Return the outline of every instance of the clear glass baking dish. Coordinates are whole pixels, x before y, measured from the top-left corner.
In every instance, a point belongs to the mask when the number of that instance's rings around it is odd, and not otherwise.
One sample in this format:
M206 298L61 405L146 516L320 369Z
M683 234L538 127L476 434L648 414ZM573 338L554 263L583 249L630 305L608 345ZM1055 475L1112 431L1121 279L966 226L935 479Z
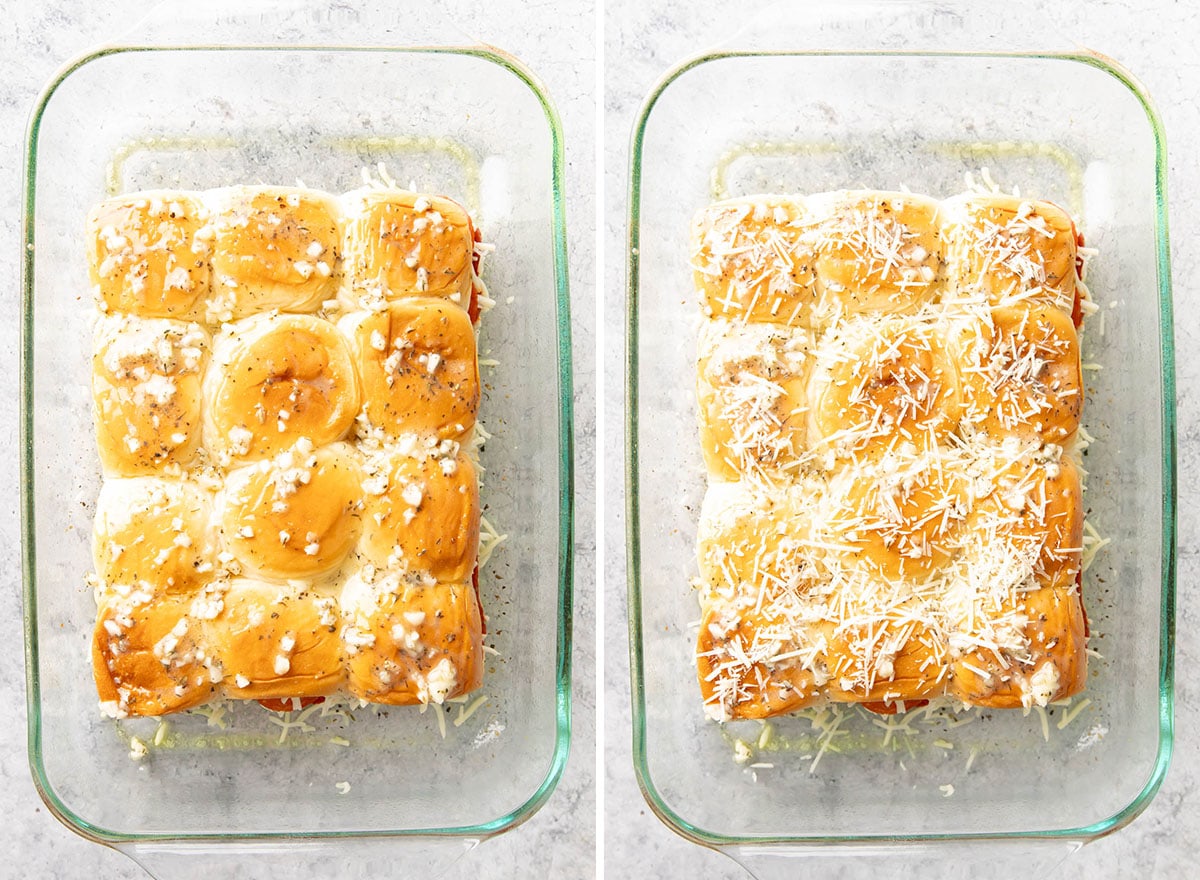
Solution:
M629 221L627 457L629 583L635 766L642 790L653 811L677 833L734 856L764 875L795 876L797 855L886 856L893 866L970 853L995 868L1009 851L1037 849L1049 860L1127 823L1144 808L1164 778L1172 745L1175 525L1174 384L1163 130L1141 86L1115 62L1072 45L1030 50L1048 31L1025 19L1002 25L984 8L917 2L776 5L728 43L675 66L647 97L633 133ZM964 188L965 174L986 167L994 179L1070 207L1097 256L1088 280L1101 309L1086 330L1084 360L1091 363L1083 424L1097 440L1087 453L1089 521L1110 540L1084 578L1095 649L1086 699L1075 715L1057 706L1043 722L1037 714L995 713L960 727L937 726L923 737L888 736L866 713L851 713L811 773L822 743L810 720L797 718L716 725L703 717L692 657L698 608L688 580L695 574L695 530L706 479L695 430L695 346L699 315L687 261L688 224L695 210L716 199L756 193L900 188L946 197ZM1018 841L1017 849L979 844Z
M320 7L298 3L206 7L178 2L161 7L126 36L71 63L48 86L34 109L27 139L23 343L22 495L30 760L38 790L55 816L86 837L121 848L160 876L185 876L197 853L228 854L247 877L297 861L318 877L369 864L418 867L421 875L529 817L549 797L564 767L569 739L572 560L572 403L561 128L545 89L516 59L456 34L432 10L382 5ZM498 306L485 317L479 351L497 365L485 369L481 421L493 435L482 454L485 514L507 537L482 573L480 588L489 623L485 702L467 718L464 705L447 709L442 737L437 712L352 710L354 722L315 711L285 732L278 719L254 705L230 708L223 729L197 714L116 722L101 718L89 670L89 633L96 609L84 579L90 568L90 522L100 474L90 426L90 300L83 235L87 207L112 193L151 188L201 189L236 183L304 184L340 193L361 184L360 171L382 162L397 181L462 200L496 248L482 270ZM130 760L131 736L149 747L144 760Z

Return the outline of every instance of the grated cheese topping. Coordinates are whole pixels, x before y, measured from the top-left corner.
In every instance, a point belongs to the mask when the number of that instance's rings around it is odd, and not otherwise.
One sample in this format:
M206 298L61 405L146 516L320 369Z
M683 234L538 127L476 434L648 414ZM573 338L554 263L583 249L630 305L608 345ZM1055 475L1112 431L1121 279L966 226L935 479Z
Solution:
M1071 218L1051 203L978 192L940 203L908 193L834 193L805 197L762 196L722 203L700 212L693 226L692 264L706 319L700 334L698 376L701 439L710 481L698 537L702 616L696 654L705 711L714 720L770 716L831 700L901 706L947 694L975 706L1039 708L1080 690L1087 671L1078 577L1100 541L1083 523L1080 413L1083 403L1077 315L1092 312Z

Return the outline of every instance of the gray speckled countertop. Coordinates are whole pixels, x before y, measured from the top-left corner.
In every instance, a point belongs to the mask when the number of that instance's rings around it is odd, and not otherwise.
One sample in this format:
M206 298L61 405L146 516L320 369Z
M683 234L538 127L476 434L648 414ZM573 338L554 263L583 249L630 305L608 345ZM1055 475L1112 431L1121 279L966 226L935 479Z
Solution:
M1196 660L1200 650L1200 634L1195 627L1200 601L1194 589L1200 545L1196 504L1200 442L1200 410L1192 382L1200 376L1196 339L1200 331L1200 312L1194 311L1200 245L1192 232L1199 206L1200 174L1192 146L1200 134L1200 65L1192 45L1200 26L1200 12L1194 4L1174 0L1078 2L1027 3L1078 42L1116 58L1141 80L1159 109L1167 133L1178 378L1179 531L1176 747L1171 769L1157 797L1130 826L1083 848L1048 875L1064 878L1179 877L1195 875L1195 853L1200 845L1200 812L1196 808L1200 756L1195 735L1200 709L1194 697ZM604 524L608 544L604 567L606 594L604 841L606 877L703 877L712 880L745 880L749 875L727 858L677 837L650 812L638 790L631 765L629 683L626 632L623 476L623 358L624 284L629 138L642 99L670 66L724 39L768 2L759 0L733 4L710 0L681 4L611 0L606 5L604 122L605 236L604 446L607 491ZM891 877L888 866L876 863L846 870L840 877ZM960 866L944 876L968 876ZM919 876L943 876L929 866ZM1011 8L1006 4L989 4L996 10Z
M447 871L446 878L591 877L595 861L595 641L594 488L595 432L594 339L588 328L596 289L594 268L595 128L594 2L586 0L552 4L505 0L485 4L457 0L443 4L465 32L517 55L544 81L569 134L566 141L568 242L572 298L582 319L575 326L577 469L577 562L574 667L574 727L571 754L565 773L550 801L524 825L476 848ZM0 401L3 481L8 499L0 512L0 699L11 708L0 721L0 815L4 815L0 877L127 880L149 876L122 855L74 835L49 814L34 790L26 758L24 664L22 650L20 548L17 491L18 357L21 158L27 117L41 88L60 66L92 45L121 33L154 5L134 0L52 0L39 4L0 0L0 126L0 307L7 330L0 339L0 363L10 382ZM397 14L420 14L420 3L397 6Z
M575 325L577 469L577 542L573 745L566 773L549 803L525 825L469 853L446 877L590 877L594 865L595 647L595 343L593 309L596 292L603 289L604 486L605 727L603 835L607 877L698 877L737 880L748 876L728 859L676 837L650 813L635 785L630 755L630 710L625 611L623 386L624 248L629 134L642 98L668 66L726 34L765 0L737 4L700 0L688 4L608 0L606 14L604 92L594 80L594 4L589 0L543 3L500 0L486 5L458 0L447 4L467 29L519 56L546 82L566 127L569 252ZM1200 417L1191 382L1200 372L1195 346L1200 320L1191 309L1200 248L1190 233L1200 190L1200 167L1192 160L1190 146L1200 135L1200 64L1191 45L1200 28L1200 10L1181 0L1033 3L1079 42L1112 54L1138 76L1158 105L1169 140L1169 185L1178 362L1179 519L1177 739L1173 765L1159 795L1132 825L1071 855L1055 873L1063 877L1186 876L1200 842L1200 812L1194 808L1200 762L1193 733L1199 710L1193 698L1199 600L1191 590L1200 551L1196 505ZM63 62L127 25L151 4L122 0L52 0L39 6L0 0L0 15L11 24L0 32L0 276L0 304L10 329L0 340L4 373L13 378L0 403L9 502L0 511L0 692L12 708L0 722L0 811L6 818L0 876L137 879L146 875L124 856L76 837L49 815L34 791L26 761L17 494L17 385L19 302L20 162L26 119L38 90ZM604 277L595 278L595 100L604 100Z

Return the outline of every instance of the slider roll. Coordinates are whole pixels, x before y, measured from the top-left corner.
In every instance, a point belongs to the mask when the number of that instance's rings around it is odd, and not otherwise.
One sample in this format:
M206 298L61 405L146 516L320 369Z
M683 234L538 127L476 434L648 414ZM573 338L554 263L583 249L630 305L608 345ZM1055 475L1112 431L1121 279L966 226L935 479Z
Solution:
M468 456L455 451L444 455L434 453L413 455L395 452L374 456L366 462L365 502L361 550L373 565L421 573L438 581L456 583L468 580L476 565L480 532L480 506L476 471Z
M883 314L909 314L937 297L944 264L940 234L940 204L926 197L907 193L849 191L810 197L806 201L814 225L808 232L815 256L813 264L821 301L820 318L824 323L836 317L862 313Z
M877 453L903 445L931 449L945 443L958 424L962 409L958 370L938 328L930 322L904 317L880 319L854 318L823 338L810 387L809 430L814 447L831 450L843 456L867 452Z
M232 581L224 596L222 611L206 625L211 649L220 665L225 696L236 699L280 699L323 696L337 691L343 679L338 603L333 597L322 597L290 587L239 578Z
M893 582L919 582L937 574L953 557L957 536L970 505L968 485L958 471L942 467L938 459L929 456L913 457L889 452L877 459L864 461L862 466L842 470L830 479L825 511L817 527L822 545L830 549L831 561L837 568Z
M448 301L465 310L469 307L473 284L474 230L468 213L457 203L447 198L400 190L366 188L343 196L345 218L343 295L349 308L366 307L411 296L434 297Z
M360 394L356 371L346 340L330 322L309 315L261 315L232 324L217 338L212 368L205 384L208 446L219 460L252 461L276 455L305 437L318 446L344 438L359 410Z
M981 299L994 306L1045 305L1071 315L1075 304L1077 273L1077 242L1074 224L1067 212L1053 203L997 194L972 194L948 200L945 204L948 287L954 296L965 299Z
M824 550L811 535L812 510L810 500L799 493L777 496L748 489L741 483L719 483L709 487L703 503L698 533L698 559L701 578L716 595L731 599L736 593L765 591L768 598L784 590L798 596L820 593L827 574L824 564Z
M199 316L210 288L209 258L211 231L206 225L207 213L196 194L170 191L152 191L114 198L96 205L88 214L87 235L90 278L102 311L127 313L143 317L187 319Z
M450 584L405 582L394 576L382 574L374 584L348 583L344 597L348 622L342 634L347 656L347 688L352 695L371 702L395 705L440 704L453 697L470 692L480 685L483 670L482 625L477 599L470 583Z
M1078 336L1069 313L1050 306L1034 305L991 309L989 321L980 325L969 368L964 392L968 427L998 440L1011 435L1025 441L1065 444L1078 430L1083 403L1082 369Z
M335 293L340 256L339 206L331 196L316 191L283 187L233 187L208 194L215 213L211 222L213 294L208 307L214 320L227 321L275 309L290 312L312 312Z
M374 312L351 314L338 325L351 341L358 373L361 377L366 416L369 423L393 437L406 433L432 433L440 439L465 438L474 426L480 398L480 392L475 333L466 312L442 300L420 297L401 300Z
M829 678L827 689L830 699L839 702L911 702L939 695L945 691L950 671L946 648L935 628L927 623L934 616L933 608L918 599L906 599L896 602L889 596L879 596L879 608L859 609L860 619L852 607L833 629L828 645L825 658Z
M176 596L152 597L141 592L128 598L105 602L100 606L92 643L93 672L102 709L111 716L155 716L183 710L213 699L220 676L215 670L199 622L189 617L190 599Z
M151 477L106 480L99 495L93 533L93 559L103 595L128 595L135 591L152 597L192 594L211 580L217 540L211 524L211 493L183 480Z
M168 320L114 316L103 318L97 325L94 340L92 391L97 446L104 471L113 475L128 476L153 473L166 465L185 465L193 459L201 442L202 378L210 350L209 336L200 325Z
M691 263L695 284L701 295L703 312L709 317L723 317L743 322L769 322L794 327L810 326L818 298L814 268L815 255L806 234L810 224L807 210L801 200L782 196L732 200L713 205L698 214L691 231Z
M808 333L768 324L741 325L732 321L716 320L706 323L700 341L697 389L701 442L707 468L714 478L730 481L744 478L758 482L768 482L796 467L806 445L807 383L811 360Z
M282 579L311 577L324 574L338 567L354 545L360 531L362 472L356 456L346 443L316 448L304 437L295 446L273 458L230 472L217 506L222 544L243 567L258 576Z
M769 612L755 610L752 600L739 603L715 603L706 608L702 619L696 647L698 677L706 714L715 720L756 719L790 712L815 702L821 693L816 675L807 667L817 660L810 643L799 637L794 624Z
M1086 627L1078 590L1073 585L1069 588L1041 587L1016 595L990 610L992 640L985 644L974 644L953 665L950 693L969 704L994 708L1030 708L1070 697L1082 690L1087 678Z

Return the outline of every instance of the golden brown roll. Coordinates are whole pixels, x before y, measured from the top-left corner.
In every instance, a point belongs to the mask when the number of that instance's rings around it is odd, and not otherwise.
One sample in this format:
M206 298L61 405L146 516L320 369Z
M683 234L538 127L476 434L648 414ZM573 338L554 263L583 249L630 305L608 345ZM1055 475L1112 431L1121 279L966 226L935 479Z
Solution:
M742 483L717 483L710 486L703 503L698 540L703 613L697 644L698 679L707 715L716 719L759 718L785 713L809 704L820 696L825 679L824 662L829 575L822 563L822 550L809 539L810 511L803 490L787 494L754 491Z
M1040 587L1010 596L997 606L983 608L976 618L978 626L955 634L950 642L958 647L961 655L953 665L950 693L972 705L1000 708L1043 706L1050 702L1072 696L1082 690L1087 678L1086 625L1077 589L1072 585L1068 587Z
M991 467L976 476L976 483L991 490L978 501L964 528L964 541L956 565L959 574L948 582L945 600L950 628L949 642L956 657L952 692L967 703L996 707L1040 705L1078 692L1086 679L1085 625L1078 585L1082 547L1083 517L1079 469L1069 457L1054 455L1034 445L1017 452L1017 444L1009 442L1007 450L998 452Z
M967 483L962 473L937 455L887 453L876 459L864 459L861 465L838 472L830 481L826 510L817 526L823 544L834 554L838 565L862 571L894 581L904 579L920 581L941 569L952 557L958 533L970 507Z
M320 696L335 693L344 678L341 651L340 618L336 599L242 578L231 581L223 599L223 609L207 626L211 650L220 666L225 695L235 699L271 699Z
M371 585L357 576L348 583L342 599L346 622L342 634L347 660L347 688L351 694L366 701L396 705L442 703L446 700L472 691L480 686L483 668L482 625L476 593L471 584L408 584L395 577L381 576Z
M932 322L909 317L865 318L849 321L840 331L827 335L816 353L816 363L810 388L810 444L842 453L877 452L905 443L923 450L940 446L957 427L962 410L958 371L937 327Z
M339 209L336 200L322 192L287 187L233 187L208 194L213 207L211 264L213 293L208 309L216 320L226 321L273 309L291 312L311 312L334 293L340 257Z
M341 442L317 449L304 437L294 447L273 458L230 472L219 502L220 534L225 547L251 572L273 578L303 578L327 572L340 564L359 536L363 474L351 447Z
M440 300L423 297L400 300L377 312L351 314L338 325L352 341L369 422L393 436L408 432L431 432L441 439L464 437L474 425L480 397L480 390L474 330L465 311Z
M1011 435L1023 440L1062 444L1077 432L1083 404L1083 390L1078 336L1069 314L1049 305L991 309L989 322L978 325L974 356L963 371L965 412L963 420L975 430L997 438Z
M752 599L738 602L716 602L705 609L698 636L696 650L698 677L706 714L718 721L768 717L793 711L815 702L820 695L820 665L823 661L823 640L814 628L809 634L772 605L757 609Z
M201 439L202 378L210 347L209 337L200 325L168 320L111 316L98 322L94 339L92 390L97 444L102 465L107 472L127 476L154 472L168 464L186 464L194 455Z
M938 202L915 194L866 191L846 191L809 197L806 202L815 225L808 234L815 256L813 265L821 299L821 311L831 316L867 312L892 314L914 312L937 297L943 262Z
M150 191L117 197L101 203L88 212L87 235L90 276L104 311L129 313L141 316L186 319L195 315L209 292L209 245L204 239L205 211L194 194L168 191Z
M215 680L220 680L206 649L201 624L188 616L190 600L180 596L162 596L152 599L143 593L105 603L100 606L92 644L93 671L102 709L112 716L154 716L183 710L207 701L215 695Z
M462 206L448 198L400 190L367 188L355 191L343 197L345 223L344 266L344 287L353 308L413 295L446 299L465 309L469 306L473 283L474 230L469 216Z
M442 582L461 582L470 578L476 563L480 530L480 501L475 467L467 456L457 451L442 454L391 450L372 456L365 462L363 529L361 547L363 554L376 566L422 573Z
M695 283L702 296L704 313L710 317L728 317L744 321L769 322L802 327L810 325L812 310L817 301L812 248L804 237L809 222L806 209L801 199L781 196L756 196L713 204L696 215L693 223L690 250Z
M769 597L785 592L798 596L821 591L827 574L822 563L823 549L811 538L812 504L805 502L805 489L788 494L752 492L739 484L711 484L704 498L698 532L698 559L700 575L712 593L727 599L764 590Z
M93 533L93 556L97 574L107 592L138 590L157 596L168 594L189 595L211 578L216 554L215 535L211 523L211 493L187 481L139 477L106 480L99 495Z
M1006 459L1002 453L991 471L980 478L992 489L976 503L964 526L962 558L978 572L987 572L990 590L1028 588L1032 583L1045 587L1071 588L1076 582L1081 566L1083 519L1081 480L1078 468L1067 455L1047 455L1039 450Z
M219 460L245 461L266 458L290 447L303 437L320 446L339 439L346 435L359 410L359 386L348 344L332 323L311 315L260 315L232 324L216 341L212 369L205 383L207 444Z
M1078 332L1087 294L1080 281L1077 234L1070 218L1051 203L973 194L943 202L906 193L844 191L802 196L758 196L711 205L695 216L690 258L704 316L698 344L697 404L708 483L697 530L698 592L702 615L696 658L705 712L717 720L768 717L828 699L890 714L947 694L983 707L1030 707L1079 692L1086 676L1086 625L1080 595L1083 520L1080 466L1073 450L1083 399Z
M937 627L933 623L935 605L919 597L896 600L890 597L872 606L851 604L833 629L826 653L828 676L827 693L836 702L910 702L938 695L946 689L950 671L948 652Z
M760 482L795 469L806 445L807 383L810 360L811 334L804 329L768 324L741 324L723 320L706 321L700 337L697 391L702 449L711 478L733 481L745 476Z
M1053 203L1003 195L967 195L948 200L944 206L949 283L959 297L982 296L993 305L1049 305L1071 315L1076 292L1076 233L1070 215Z
M481 394L475 329L482 293L474 223L461 206L446 197L368 187L340 197L291 187L235 186L201 193L145 192L110 200L90 211L87 229L90 269L98 311L93 353L93 394L97 442L105 475L93 527L93 586L98 612L92 647L94 672L103 710L112 716L161 715L224 697L260 701L269 709L342 692L389 704L440 703L478 687L483 673L483 619L475 584L481 517L476 460L470 450Z

